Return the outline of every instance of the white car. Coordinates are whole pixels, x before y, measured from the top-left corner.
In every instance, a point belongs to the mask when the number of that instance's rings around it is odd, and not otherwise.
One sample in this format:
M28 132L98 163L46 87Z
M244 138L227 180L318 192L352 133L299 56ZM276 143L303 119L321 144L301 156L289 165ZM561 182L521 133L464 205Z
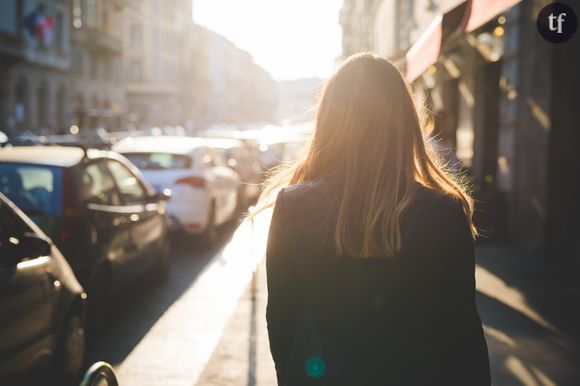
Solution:
M239 195L240 205L243 209L258 198L260 191L260 185L263 178L263 171L259 159L259 155L253 155L251 149L240 140L236 139L216 138L207 138L207 144L218 152L232 169L233 169L240 175L241 183Z
M171 189L172 195L166 206L172 223L172 229L184 231L191 234L201 234L208 244L214 243L217 236L216 227L237 216L237 197L241 178L236 172L226 165L224 160L207 143L204 138L154 136L156 137L135 137L123 139L114 145L113 150L122 154L138 167L146 179L158 190Z

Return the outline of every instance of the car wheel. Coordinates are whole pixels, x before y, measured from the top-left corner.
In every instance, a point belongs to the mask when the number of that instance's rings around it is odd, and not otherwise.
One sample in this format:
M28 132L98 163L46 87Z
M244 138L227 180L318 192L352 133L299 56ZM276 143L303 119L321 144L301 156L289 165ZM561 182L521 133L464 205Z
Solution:
M205 230L201 236L203 245L207 247L213 247L217 243L218 235L218 231L215 216L215 203L212 202L208 216L208 220L207 225Z
M57 352L56 368L57 376L63 385L75 385L79 380L84 363L86 346L86 321L83 313L78 311L67 318L60 337Z

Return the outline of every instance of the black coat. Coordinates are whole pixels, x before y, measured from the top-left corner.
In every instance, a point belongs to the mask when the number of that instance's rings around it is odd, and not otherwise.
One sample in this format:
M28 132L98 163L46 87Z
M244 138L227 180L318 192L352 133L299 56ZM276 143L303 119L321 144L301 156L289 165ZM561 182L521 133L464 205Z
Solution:
M419 187L415 201L405 212L401 221L402 248L394 258L345 258L336 256L332 230L336 216L336 195L327 183L316 182L285 187L278 195L270 227L267 254L268 299L267 318L271 352L275 363L279 385L290 386L306 385L395 386L418 385L473 386L490 385L489 365L487 348L475 302L474 257L473 243L461 204L453 198Z

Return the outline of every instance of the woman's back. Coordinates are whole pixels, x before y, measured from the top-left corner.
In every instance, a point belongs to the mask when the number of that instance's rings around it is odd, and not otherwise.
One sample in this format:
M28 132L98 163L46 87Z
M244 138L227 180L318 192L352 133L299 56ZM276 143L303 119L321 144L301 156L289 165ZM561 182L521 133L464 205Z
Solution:
M392 63L376 55L364 53L350 56L326 82L319 101L314 130L305 152L298 160L273 174L266 184L260 200L262 207L270 205L270 193L280 190L275 205L267 248L268 298L267 316L270 344L280 385L293 386L313 384L366 386L371 385L490 385L489 366L481 322L475 306L473 238L478 234L472 220L474 203L465 187L442 163L440 158L424 139L424 119L415 105L410 86Z
M338 212L338 189L325 182L319 181L294 185L284 189L278 196L271 225L267 255L269 299L267 316L271 347L281 385L325 384L330 385L489 385L489 368L481 324L475 305L473 242L466 217L459 201L451 197L431 191L418 184L414 200L404 212L400 222L401 248L394 256L357 258L336 256L333 234Z

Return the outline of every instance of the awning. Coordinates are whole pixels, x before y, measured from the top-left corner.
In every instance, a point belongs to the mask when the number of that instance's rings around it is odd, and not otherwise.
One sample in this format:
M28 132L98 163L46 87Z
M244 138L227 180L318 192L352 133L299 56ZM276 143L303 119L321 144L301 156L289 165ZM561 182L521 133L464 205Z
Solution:
M490 20L497 15L512 7L522 0L470 0L468 7L468 17L463 29L466 31L472 31L478 28Z
M405 56L406 66L405 76L407 80L411 82L418 78L429 66L437 62L440 52L442 44L446 36L457 30L465 18L469 3L465 0L457 2L455 6L447 12L436 16L417 40L407 52Z
M412 81L419 77L428 67L437 61L440 51L442 40L442 15L438 15L429 25L405 55L406 63L406 77L408 81Z

